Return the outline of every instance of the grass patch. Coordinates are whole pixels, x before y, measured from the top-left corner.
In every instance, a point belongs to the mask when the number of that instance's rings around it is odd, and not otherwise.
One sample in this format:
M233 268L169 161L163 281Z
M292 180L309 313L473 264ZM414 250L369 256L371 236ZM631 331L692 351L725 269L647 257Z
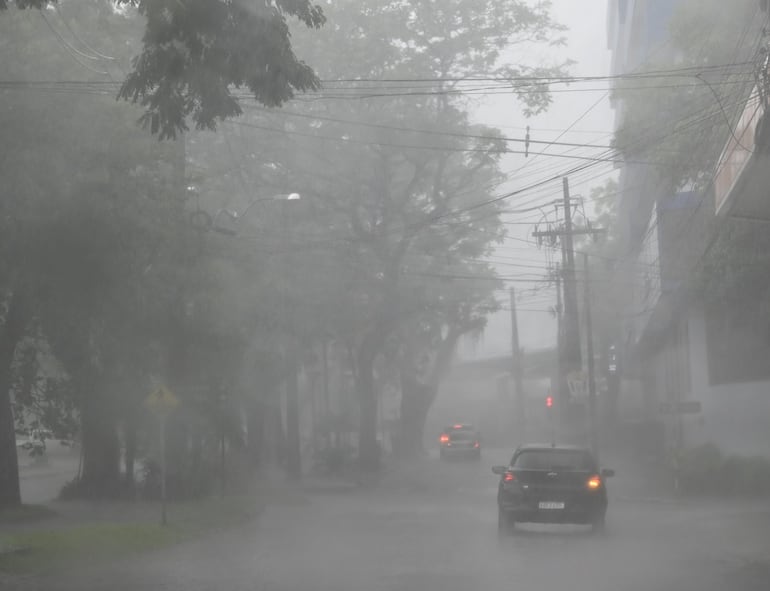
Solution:
M46 506L40 505L32 505L27 504L0 510L0 524L20 524L41 521L56 516L56 512Z
M254 518L258 513L259 503L253 496L245 497L230 497L169 505L168 513L169 523L166 527L155 521L120 523L102 522L64 526L53 529L39 529L14 533L0 536L0 572L11 574L34 574L78 567L82 565L101 564L116 559L147 552L170 546L215 530L239 524Z

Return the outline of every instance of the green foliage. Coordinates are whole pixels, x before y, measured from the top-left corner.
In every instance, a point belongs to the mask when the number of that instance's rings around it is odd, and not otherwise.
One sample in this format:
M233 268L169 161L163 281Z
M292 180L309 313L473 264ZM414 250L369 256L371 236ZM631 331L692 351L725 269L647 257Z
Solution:
M689 185L704 186L710 181L720 152L754 82L750 66L744 64L753 58L762 19L752 19L757 10L756 2L749 0L726 2L719 0L687 0L677 8L670 24L669 41L653 51L650 60L634 73L642 75L619 82L613 95L623 101L623 123L616 133L614 144L629 162L644 162L661 184L661 193L670 193ZM664 77L657 76L645 77L646 72L691 68L692 72ZM725 66L711 70L715 66Z
M210 416L189 389L189 383L221 383L221 373L231 372L239 357L216 331L225 331L239 340L236 320L222 327L220 311L209 305L222 297L221 273L207 256L201 256L202 240L190 227L184 185L183 144L155 141L132 124L137 112L104 96L81 95L76 102L68 94L49 94L14 89L3 94L2 124L15 139L0 146L1 159L3 224L3 286L10 294L24 288L35 318L28 328L29 336L16 353L15 415L24 428L44 427L60 435L71 435L77 427L97 424L116 446L118 422L136 429L145 416L141 403L150 391L151 376L168 380L185 373L189 382L179 384L179 394L194 411L197 430L216 429L217 416ZM77 79L79 63L69 60L59 61L58 44L54 36L37 39L36 21L27 14L10 14L0 18L1 40L15 50L19 59L1 63L0 68L17 78L57 69L64 78ZM190 352L181 362L166 353L187 342ZM109 443L99 440L84 445L86 459ZM104 51L120 55L123 36L115 35L115 46L99 45ZM39 367L54 357L60 366L52 375ZM130 28L129 18L111 14L111 24ZM72 16L69 3L60 10L66 19ZM115 493L122 483L111 482L107 488ZM79 25L97 27L96 23L85 19ZM119 472L105 466L112 479ZM78 486L70 491L93 492ZM84 476L92 472L86 460Z
M498 166L504 143L499 131L471 123L465 99L453 93L457 79L481 75L527 75L547 72L529 64L509 64L507 47L558 40L562 28L550 19L547 3L471 1L390 3L348 1L329 6L335 26L314 31L324 20L320 9L303 0L282 0L264 5L264 12L247 11L242 1L131 2L146 20L143 48L120 94L144 109L143 121L160 137L174 137L190 116L198 129L179 142L155 142L132 124L142 111L92 91L52 93L21 84L2 89L0 121L10 140L0 145L0 192L3 287L9 294L30 293L29 352L20 346L17 356L16 404L20 414L56 431L78 417L84 440L84 479L67 487L65 494L91 494L94 478L106 480L99 491L124 492L118 469L118 432L138 436L137 458L149 467L145 485L150 496L157 484L154 422L141 404L155 382L166 383L183 402L170 420L168 439L170 490L179 498L210 490L218 473L217 449L223 435L231 455L244 445L240 411L258 403L272 403L290 360L307 359L317 343L333 341L370 370L409 351L415 362L426 354L448 360L459 335L483 329L485 315L496 309L494 270L482 260L504 235L499 202L486 205L505 178ZM216 137L205 132L241 110L233 88L246 85L264 105L279 105L299 90L317 88L317 78L293 53L315 60L323 77L442 79L440 93L368 100L296 103L287 113L252 107L237 124L229 122ZM61 49L60 39L32 14L13 11L0 18L0 47L14 58L0 62L0 76L12 80L83 79L83 64ZM106 0L60 4L53 27L71 27L75 39L87 36L108 72L137 51L137 14L128 7L115 11ZM548 87L514 86L524 110L537 113L549 105ZM300 192L300 203L272 203L271 194ZM52 377L42 367L44 350L61 365ZM300 20L289 46L286 15ZM233 222L222 209L251 213ZM231 236L210 231L231 222ZM345 55L347 72L340 73L339 55ZM42 3L18 2L20 8L39 7Z
M682 488L687 493L701 495L760 496L770 495L770 459L760 456L724 456L716 445L708 443L685 451L680 460L680 479Z
M186 118L191 117L198 128L214 129L217 122L242 113L239 103L231 88L247 87L257 101L268 106L277 106L292 98L295 92L319 88L319 80L308 66L297 59L293 53L286 17L295 17L307 27L319 28L325 21L322 9L308 0L284 0L247 6L242 0L223 2L219 0L117 0L117 5L128 5L147 18L142 51L133 61L133 67L118 92L119 98L141 105L145 110L139 122L162 139L173 138L188 129ZM54 0L16 0L19 9L32 8L42 9L59 4ZM8 8L8 0L0 0L0 11Z

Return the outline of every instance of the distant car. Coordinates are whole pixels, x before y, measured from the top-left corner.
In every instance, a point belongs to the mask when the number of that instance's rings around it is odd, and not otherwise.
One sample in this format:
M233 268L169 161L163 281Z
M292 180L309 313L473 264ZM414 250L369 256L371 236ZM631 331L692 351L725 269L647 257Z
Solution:
M481 458L481 436L478 430L469 424L463 423L458 423L449 426L443 430L439 438L439 453L441 459L460 458L469 458L477 460Z
M500 476L497 498L498 510L498 529L500 533L512 532L516 523L522 522L572 524L590 524L593 530L599 532L604 530L606 512L608 503L605 479L614 475L614 470L600 470L594 457L588 449L576 446L546 445L523 445L515 451L509 466L494 466L492 471Z

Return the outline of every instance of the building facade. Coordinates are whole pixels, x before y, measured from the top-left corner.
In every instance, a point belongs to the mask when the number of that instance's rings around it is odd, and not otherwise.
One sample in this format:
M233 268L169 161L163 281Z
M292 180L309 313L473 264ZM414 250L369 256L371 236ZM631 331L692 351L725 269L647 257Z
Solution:
M738 110L710 183L695 190L665 191L651 168L632 163L620 165L618 206L620 245L616 282L625 302L618 338L623 363L620 398L623 418L659 424L668 450L712 442L728 453L770 455L770 322L763 273L758 264L756 274L745 268L758 241L751 239L754 249L742 249L733 241L738 226L742 238L766 233L770 222L770 162L757 140L761 135L767 91L756 87ZM647 61L676 61L668 41L668 23L683 0L608 0L608 42L613 54L612 75L632 73ZM728 265L720 268L724 281L705 281L704 262L716 247L735 251L734 270ZM623 101L615 100L616 129L623 126L625 114ZM724 293L715 294L714 284L725 284Z

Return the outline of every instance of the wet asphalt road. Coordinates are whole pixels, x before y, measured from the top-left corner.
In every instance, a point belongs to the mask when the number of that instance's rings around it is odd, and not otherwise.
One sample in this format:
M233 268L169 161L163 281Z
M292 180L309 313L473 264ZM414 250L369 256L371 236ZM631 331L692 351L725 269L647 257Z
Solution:
M377 490L316 494L302 506L272 506L254 523L145 558L71 576L38 582L40 589L172 590L357 591L460 591L505 589L535 591L626 591L749 591L770 589L770 506L751 503L679 503L625 499L611 489L607 535L598 538L579 526L529 526L518 535L500 540L496 534L495 479L489 467L506 459L508 454L491 452L481 462L445 463L433 458L425 460L401 478L394 477Z

